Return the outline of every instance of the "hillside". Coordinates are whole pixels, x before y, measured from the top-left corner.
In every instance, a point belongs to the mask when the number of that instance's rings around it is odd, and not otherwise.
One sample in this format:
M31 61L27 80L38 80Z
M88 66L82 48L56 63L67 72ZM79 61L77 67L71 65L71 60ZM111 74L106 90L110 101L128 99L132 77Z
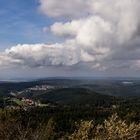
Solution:
M113 103L113 102L115 98L111 96L106 95L102 95L95 92L91 90L86 88L74 87L68 87L70 88L65 88L55 89L47 92L33 93L29 93L21 94L20 97L26 97L35 99L39 99L44 101L47 100L61 104L65 104L78 105L100 105L102 104L107 105Z
M130 96L130 97L135 96L140 96L140 80L109 80L111 79L105 80L98 80L94 79L90 80L74 79L46 79L42 80L33 81L25 82L1 82L0 85L0 97L3 96L7 96L11 91L14 92L20 92L32 87L34 87L38 85L48 85L61 88L67 87L68 88L81 88L88 89L94 92L106 95L117 96L125 97ZM36 97L36 93L37 92L31 93L30 92L31 96L33 96L34 93ZM37 93L37 94L41 94L39 93L41 92Z

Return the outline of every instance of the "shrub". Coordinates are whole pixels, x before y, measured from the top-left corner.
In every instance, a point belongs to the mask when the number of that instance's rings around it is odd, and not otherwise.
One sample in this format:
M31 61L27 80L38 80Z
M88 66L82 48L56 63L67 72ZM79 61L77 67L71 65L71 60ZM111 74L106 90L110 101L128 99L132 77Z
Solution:
M70 136L69 135L69 140L139 140L140 138L140 124L133 123L129 124L125 123L127 122L122 120L116 115L118 114L113 114L109 119L104 121L104 123L96 126L94 125L93 121L85 121L81 122L81 123L78 129Z

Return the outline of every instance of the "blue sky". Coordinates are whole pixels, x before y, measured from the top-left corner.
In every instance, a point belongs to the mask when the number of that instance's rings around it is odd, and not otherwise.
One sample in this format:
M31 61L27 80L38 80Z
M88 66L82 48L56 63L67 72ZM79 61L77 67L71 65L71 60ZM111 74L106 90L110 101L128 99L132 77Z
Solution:
M0 0L0 77L30 77L69 76L104 76L140 76L140 18L139 14L140 8L140 0L99 0ZM44 29L48 29L45 32Z
M46 33L44 33L43 30L44 27L49 26L54 22L54 19L50 18L47 17L40 13L38 9L38 2L35 0L0 0L0 50L4 50L5 48L10 47L17 44L23 44L46 43L52 42L56 39L50 35L52 34Z

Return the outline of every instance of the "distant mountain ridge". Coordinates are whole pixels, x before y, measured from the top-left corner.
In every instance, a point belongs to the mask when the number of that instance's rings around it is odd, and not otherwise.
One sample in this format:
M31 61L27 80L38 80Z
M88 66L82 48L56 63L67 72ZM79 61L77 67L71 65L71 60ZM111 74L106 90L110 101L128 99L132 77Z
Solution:
M140 80L102 80L94 80L90 79L86 80L82 79L83 80L76 79L78 80L72 79L50 79L46 80L31 81L25 82L4 82L0 83L0 97L9 95L10 92L20 92L29 88L33 87L37 85L45 85L57 86L62 87L62 91L64 86L65 87L68 87L70 91L71 89L69 88L81 88L89 90L93 92L94 92L105 95L118 96L125 97L130 96L140 96ZM124 81L128 83L133 83L131 84L125 84L123 83ZM54 92L52 91L54 90L50 91L48 92ZM65 91L66 89L68 93L68 91L66 88ZM41 94L42 96L42 93L38 93ZM33 94L35 93L30 93Z

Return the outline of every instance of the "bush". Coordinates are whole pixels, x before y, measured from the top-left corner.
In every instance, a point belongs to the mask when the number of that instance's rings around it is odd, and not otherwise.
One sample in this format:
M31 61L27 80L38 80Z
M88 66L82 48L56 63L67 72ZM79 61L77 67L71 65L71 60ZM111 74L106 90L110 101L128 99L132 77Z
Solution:
M69 135L69 140L139 140L140 138L140 124L133 123L129 124L128 124L124 121L120 119L117 115L118 114L113 114L109 119L104 121L104 123L96 126L95 127L93 121L85 121L81 122L79 129L74 132L70 137Z

